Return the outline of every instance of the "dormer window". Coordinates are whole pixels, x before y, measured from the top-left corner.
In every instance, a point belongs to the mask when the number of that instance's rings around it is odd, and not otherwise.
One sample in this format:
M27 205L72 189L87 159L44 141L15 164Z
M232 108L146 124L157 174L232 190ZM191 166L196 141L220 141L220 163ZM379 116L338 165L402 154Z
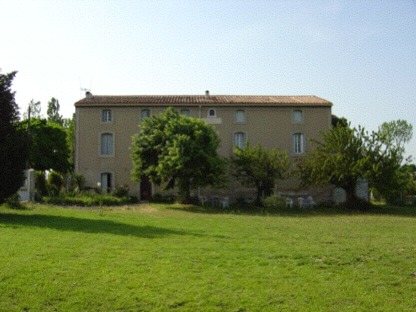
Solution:
M212 108L208 110L208 117L216 117L216 110Z

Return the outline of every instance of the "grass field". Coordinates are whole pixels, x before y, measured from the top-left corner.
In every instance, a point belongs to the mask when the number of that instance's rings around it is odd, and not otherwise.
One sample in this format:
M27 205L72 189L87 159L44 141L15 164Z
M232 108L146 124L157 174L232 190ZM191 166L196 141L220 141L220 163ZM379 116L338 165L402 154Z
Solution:
M40 206L34 205L22 210L12 210L0 206L0 311L286 311L416 311L416 208L379 208L375 211L366 213L341 212L332 210L286 211L272 215L211 212L192 207L161 205L140 205L110 209L104 211Z

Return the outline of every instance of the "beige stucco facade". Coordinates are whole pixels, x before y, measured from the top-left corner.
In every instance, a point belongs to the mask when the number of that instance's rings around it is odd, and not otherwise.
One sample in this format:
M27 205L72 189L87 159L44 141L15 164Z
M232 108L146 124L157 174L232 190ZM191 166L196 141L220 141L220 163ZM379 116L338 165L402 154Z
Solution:
M332 103L317 97L291 97L289 101L284 97L260 97L228 96L217 97L213 96L189 97L183 96L111 97L90 95L76 103L76 141L75 170L85 176L87 187L97 187L97 183L103 183L103 175L109 178L108 182L110 187L114 187L118 185L128 185L132 195L141 197L140 184L131 180L132 161L130 155L130 148L133 134L138 133L143 112L157 115L168 107L172 107L195 118L201 118L215 127L221 140L221 145L218 152L223 156L229 157L232 153L238 135L253 145L259 144L265 148L271 148L278 147L287 151L294 158L304 156L311 148L311 139L319 139L322 132L326 131L331 126L331 109ZM289 190L297 187L297 181L279 182L279 188L283 190ZM102 145L103 135L111 136L110 146L103 154ZM222 191L223 194L238 192L234 185ZM153 186L152 193L159 192L157 188ZM296 134L301 142L295 142ZM108 116L103 121L103 114Z

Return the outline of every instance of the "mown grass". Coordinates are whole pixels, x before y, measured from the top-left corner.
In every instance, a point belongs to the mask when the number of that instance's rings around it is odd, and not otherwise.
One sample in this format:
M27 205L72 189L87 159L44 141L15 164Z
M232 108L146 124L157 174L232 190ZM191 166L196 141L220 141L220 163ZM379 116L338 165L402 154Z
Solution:
M105 209L104 213L98 209L86 210L35 205L23 210L0 209L0 311L165 311L169 310L192 311L416 311L416 208L393 208L379 207L374 211L364 213L317 209L313 211L284 211L275 214L247 213L224 213L191 206L159 205L140 205Z

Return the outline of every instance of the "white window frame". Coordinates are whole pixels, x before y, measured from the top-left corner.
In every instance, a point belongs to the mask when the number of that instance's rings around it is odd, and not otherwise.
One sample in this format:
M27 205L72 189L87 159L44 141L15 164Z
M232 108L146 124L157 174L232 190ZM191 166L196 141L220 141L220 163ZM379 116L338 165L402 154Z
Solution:
M246 111L242 109L238 109L235 111L234 118L235 123L246 123L247 118L246 115ZM242 116L242 118L239 118L239 114L243 114L240 117Z
M248 136L246 132L238 131L239 132L234 132L233 137L233 146L236 147L240 148L244 148L244 147L248 140L247 141Z
M295 124L303 124L304 114L303 110L299 109L294 109L292 113L292 123ZM300 115L300 118L298 118L298 115Z
M301 155L305 153L305 136L303 133L299 132L295 133L294 133L292 137L293 143L293 154L297 155Z
M101 134L100 132L99 143L99 155L103 157L113 157L115 152L114 150L115 148L115 138L114 133L110 132L102 132ZM104 147L103 143L104 145L103 138L107 136L111 136L111 147L108 146L110 146L107 142L106 147Z
M101 112L101 123L112 123L113 120L112 111L111 109L103 109Z

